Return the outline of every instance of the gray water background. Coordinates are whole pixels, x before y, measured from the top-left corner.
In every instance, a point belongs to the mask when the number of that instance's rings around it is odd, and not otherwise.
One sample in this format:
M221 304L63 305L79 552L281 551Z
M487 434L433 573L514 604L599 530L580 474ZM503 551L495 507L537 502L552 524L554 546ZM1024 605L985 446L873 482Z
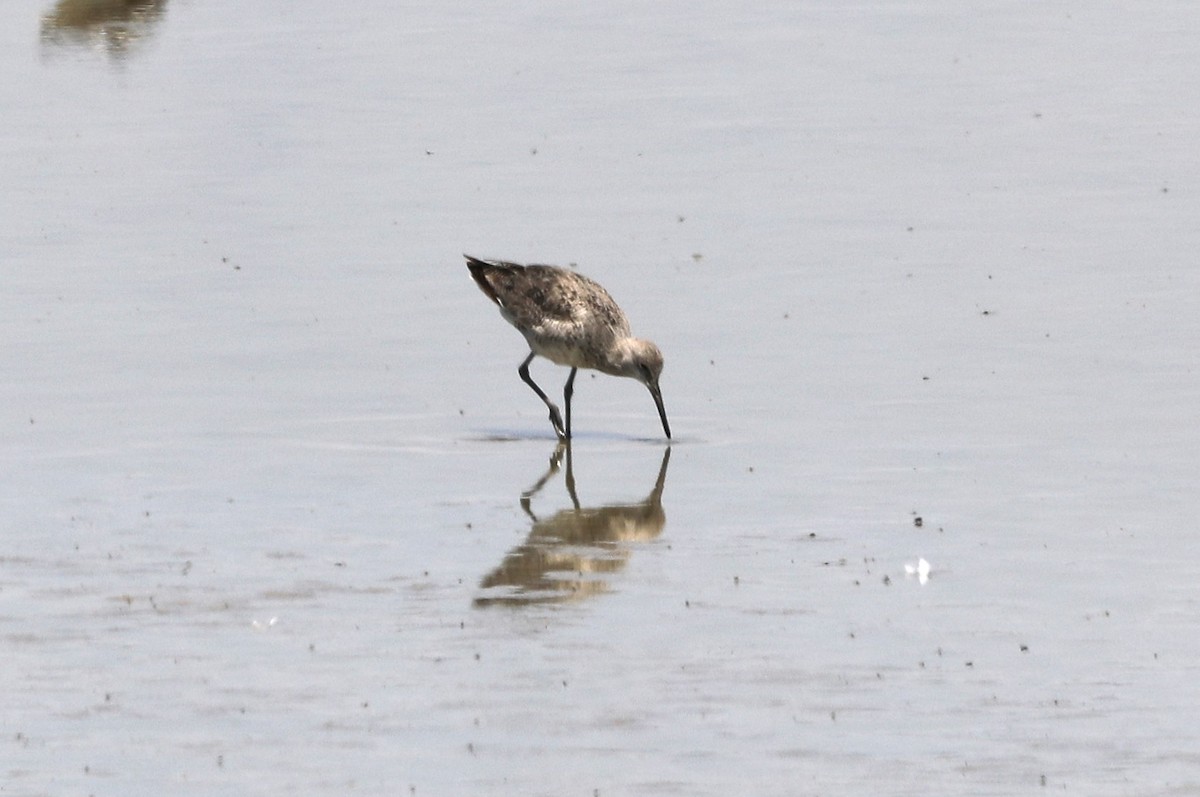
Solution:
M8 4L1 29L0 266L0 791L6 794L713 794L1188 794L1200 789L1197 493L1200 194L1200 12L1182 4L842 3L472 4L156 2L118 18L67 0L56 5ZM514 373L526 350L466 276L460 253L574 265L604 283L667 356L663 393L677 439L667 452L647 393L632 381L580 376L575 395L574 506L562 467L522 506L556 449L543 407ZM542 361L533 373L554 394L566 373ZM928 582L905 572L924 557Z

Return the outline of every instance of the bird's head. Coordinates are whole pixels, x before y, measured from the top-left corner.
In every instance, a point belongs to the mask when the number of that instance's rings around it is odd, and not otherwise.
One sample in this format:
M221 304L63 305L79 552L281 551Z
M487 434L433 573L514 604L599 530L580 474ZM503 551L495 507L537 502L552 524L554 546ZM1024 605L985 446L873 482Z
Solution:
M664 365L663 355L656 345L650 341L633 338L628 338L623 341L619 359L619 371L618 375L636 379L646 386L654 399L666 436L669 440L671 434L664 407L659 385L659 381Z

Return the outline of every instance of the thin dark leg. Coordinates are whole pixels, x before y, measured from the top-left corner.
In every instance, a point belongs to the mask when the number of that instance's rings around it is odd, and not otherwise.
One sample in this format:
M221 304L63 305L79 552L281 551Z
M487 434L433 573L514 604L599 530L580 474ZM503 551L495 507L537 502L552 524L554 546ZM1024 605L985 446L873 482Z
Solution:
M550 410L549 418L559 438L565 440L568 436L564 431L559 408L551 402L543 391L538 387L529 374L529 364L536 355L532 351L517 370L523 381L533 389Z
M573 384L578 368L572 367L567 381L564 387L564 396L566 412L565 434L568 441L571 437L571 401L573 394Z

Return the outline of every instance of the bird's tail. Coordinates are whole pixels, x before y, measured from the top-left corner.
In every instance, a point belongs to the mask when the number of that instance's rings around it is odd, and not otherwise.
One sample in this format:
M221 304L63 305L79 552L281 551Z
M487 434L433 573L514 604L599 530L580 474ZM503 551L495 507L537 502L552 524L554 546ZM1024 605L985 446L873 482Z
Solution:
M508 271L520 267L513 264L497 261L488 261L464 254L471 276L483 292L497 305L501 304L500 298L490 281L490 277L495 274Z

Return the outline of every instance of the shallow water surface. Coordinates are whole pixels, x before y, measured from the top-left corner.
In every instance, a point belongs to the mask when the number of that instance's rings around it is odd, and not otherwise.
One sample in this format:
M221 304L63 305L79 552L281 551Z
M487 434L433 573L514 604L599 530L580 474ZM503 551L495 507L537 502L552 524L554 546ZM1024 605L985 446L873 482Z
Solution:
M1200 90L1190 77L1200 13L1152 2L1133 10L945 3L693 5L413 9L381 3L62 3L9 11L3 35L5 134L0 207L5 226L0 397L0 680L0 781L4 794L994 794L1188 794L1200 788L1197 613L1200 279L1195 268ZM642 385L581 371L575 387L572 446L558 447L543 406L515 373L527 349L469 279L461 253L573 265L603 283L667 357L662 389L675 440L668 442ZM535 360L534 377L554 396L567 372Z

